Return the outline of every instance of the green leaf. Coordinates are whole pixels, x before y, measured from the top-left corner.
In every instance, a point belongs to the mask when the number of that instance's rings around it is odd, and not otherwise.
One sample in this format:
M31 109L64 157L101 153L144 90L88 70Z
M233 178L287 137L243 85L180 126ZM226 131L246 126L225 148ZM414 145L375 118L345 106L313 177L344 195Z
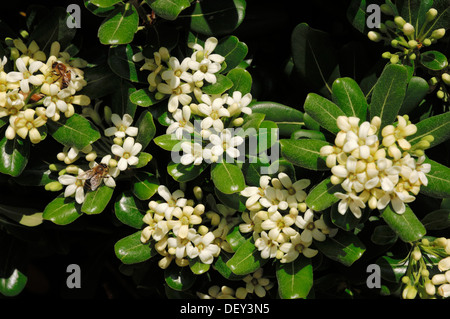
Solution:
M313 130L299 129L301 130L297 130L292 133L290 139L311 139L327 141L325 136L322 132L314 130Z
M409 113L416 107L420 105L420 104L424 98L428 93L429 89L429 85L427 81L421 77L413 76L410 81L408 85L403 103L399 111L400 115Z
M62 194L50 202L45 208L43 212L43 217L45 220L49 220L58 225L67 225L71 223L81 216L82 214L80 205L75 202L73 198L67 197L66 199Z
M177 291L184 291L190 288L195 283L197 276L193 274L189 267L180 267L172 263L169 267L164 270L164 275L165 281L169 287Z
M140 71L137 65L133 60L133 55L140 51L135 47L129 44L124 44L110 47L108 53L108 57L107 61L112 71L122 78L137 83L143 83L147 84L147 78L144 73Z
M371 241L376 244L379 245L389 245L393 244L397 241L398 237L398 236L392 229L392 228L387 225L378 225L374 230L371 236Z
M281 155L288 161L297 166L313 170L319 170L321 171L330 169L326 165L326 158L320 155L320 149L324 146L329 144L328 142L320 140L312 140L304 139L296 140L284 139L280 139L281 151Z
M227 93L231 96L234 91L238 91L242 93L242 97L243 96L248 93L250 93L252 85L252 79L251 74L247 71L243 69L234 69L229 72L228 72L227 76L233 83L233 85Z
M450 227L450 209L439 209L431 212L426 215L421 221L427 230L442 230Z
M305 299L308 295L313 285L313 268L311 263L311 259L301 256L291 263L277 263L276 270L276 275L278 286L278 291L281 299L296 299L300 298Z
M243 60L246 56L248 52L248 48L246 44L242 42L235 36L228 36L221 39L213 52L219 54L225 58L226 68L221 72L226 73L238 66Z
M156 128L154 123L152 114L148 111L144 111L140 116L136 122L136 126L138 127L138 134L136 138L136 143L140 143L142 146L142 150L144 150L148 145L153 138L156 132Z
M432 22L428 24L428 30L433 30L443 28L447 30L450 28L450 7L447 0L434 0L433 3L433 7L438 11L438 15L437 16Z
M1 294L7 297L13 297L18 295L22 292L26 285L28 280L27 276L17 269L14 269L14 270L11 275L7 278L0 278L0 294Z
M120 0L90 0L89 2L99 7L104 8L110 7L120 2L123 2Z
M84 3L85 7L96 16L103 17L107 16L121 4L116 4L112 6L103 8L93 4L89 0L85 0Z
M233 83L231 79L221 74L216 74L217 81L213 84L208 84L202 87L203 94L204 93L212 95L221 94L222 94L233 87Z
M313 93L309 93L306 98L304 105L304 110L317 122L324 128L334 134L338 133L340 130L337 125L337 118L340 116L345 116L346 114L335 104L329 100L317 94Z
M360 218L355 217L353 213L348 209L345 214L342 215L338 210L338 205L333 205L330 210L329 212L332 223L339 228L340 228L345 231L350 231L355 229L358 225L363 223L367 214L367 208L366 210L362 210L362 217Z
M114 11L103 21L98 30L98 36L102 44L109 45L129 44L133 39L138 28L139 18L138 14L134 6L127 2L124 6L120 6Z
M139 171L132 178L132 189L133 193L138 199L143 200L147 200L151 198L157 191L159 184L158 179L152 174L147 172L143 172Z
M151 154L144 152L140 152L138 158L138 163L133 167L137 168L141 168L144 167L151 161L153 157Z
M332 83L339 77L339 68L336 50L332 45L333 41L329 34L319 30L310 27L305 23L301 23L294 28L291 37L291 45L292 55L295 67L304 83L311 89L326 96L330 96Z
M398 259L392 258L388 256L384 256L380 258L376 262L380 267L381 273L381 277L385 280L392 282L400 282L402 277L405 275L408 267L408 259Z
M137 106L129 99L131 95L136 92L136 88L128 81L122 79L121 81L120 88L114 91L111 95L111 107L112 113L123 115L124 114L128 114L133 117L135 116Z
M232 256L233 255L224 251L221 251L220 255L215 259L214 265L214 269L218 272L225 278L229 280L243 280L241 279L245 277L245 275L237 275L233 273L226 263L231 259Z
M251 273L262 267L267 261L267 259L263 259L260 254L257 248L255 247L253 238L249 238L241 245L235 253L225 264L231 269L234 274L239 275L246 275Z
M48 122L49 130L51 136L57 141L65 146L74 147L80 150L87 146L87 145L91 144L100 138L100 134L98 130L92 126L91 122L79 114L75 114L65 120L61 119L56 122Z
M144 225L143 218L146 212L146 208L142 205L140 201L137 201L133 195L129 192L123 192L116 200L114 207L115 214L118 219L124 224L134 228L139 229Z
M154 143L163 149L169 151L180 151L181 149L181 144L184 140L177 140L174 134L163 134L154 138L153 141Z
M130 94L130 101L133 103L143 107L147 107L159 102L155 97L154 94L147 89L140 89Z
M427 186L422 185L420 191L421 193L431 197L438 198L445 198L450 197L450 181L448 177L450 174L450 168L443 165L430 159L426 158L424 162L431 165L431 171L428 173L424 173L427 178L428 182Z
M321 242L315 241L315 245L319 251L320 251L326 256L331 259L339 262L348 267L358 260L362 256L366 249L365 245L361 241L358 236L350 232L339 231L334 237L328 237L325 241Z
M167 168L168 173L173 177L173 179L179 182L185 182L193 180L201 174L209 164L204 162L199 165L194 165L193 163L189 165L185 165L171 161L168 165Z
M265 120L273 121L278 125L285 123L292 123L303 124L303 113L300 111L291 107L279 103L268 101L254 101L249 104L249 108L251 108L253 113L261 113L265 114Z
M219 36L232 33L242 22L245 16L246 2L245 0L229 0L225 1L205 0L206 1L196 2L193 6L193 10L190 16L191 20L190 25L191 30L198 33L209 36Z
M438 71L442 70L448 66L448 61L446 56L440 52L438 51L427 51L420 54L419 59L420 63L426 68L432 71Z
M117 91L117 87L121 86L121 80L110 68L108 64L103 64L90 68L84 69L84 74L87 84L79 93L89 96L91 100L103 97Z
M193 260L189 260L189 267L194 274L196 275L200 275L206 273L207 273L210 268L210 264L206 264L201 262L198 257Z
M141 231L138 231L121 239L114 244L114 249L116 256L122 263L127 264L133 264L143 262L149 259L158 253L156 251L150 243L143 244L140 239L141 235Z
M245 179L241 169L235 164L223 162L214 164L211 170L211 178L216 188L220 191L226 194L230 194L235 193L242 191L245 187Z
M190 6L190 0L146 0L146 1L154 11L156 15L164 19L171 20L175 20L181 12L185 9Z
M236 252L243 243L247 240L242 234L239 229L239 226L236 226L227 234L226 239L233 251Z
M351 116L360 118L362 122L366 120L366 117L368 106L365 95L364 94L356 81L351 78L346 77L344 78L340 78L334 81L332 87L332 95L333 101L337 104L340 109L344 111L345 115L351 117Z
M246 208L245 204L246 198L241 195L238 193L226 194L221 192L216 188L215 187L214 192L218 200L226 206L234 209L240 212L245 212Z
M442 114L430 117L423 120L416 124L417 132L413 135L406 137L412 146L417 143L424 137L428 135L432 135L434 139L430 144L430 147L433 147L442 143L446 141L450 138L450 111Z
M396 5L398 9L400 15L408 22L414 26L417 32L421 29L423 24L425 20L425 15L428 10L433 6L433 0L409 0L407 1L399 1Z
M389 64L384 69L380 77L374 87L370 105L370 114L371 118L378 116L381 118L381 128L394 122L402 104L405 96L408 78L408 73L406 67L399 65Z
M29 140L23 140L17 137L12 140L10 140L4 137L0 141L0 173L5 174L16 177L20 175L24 170L28 162L28 159L30 155L30 144Z
M381 216L386 223L399 237L402 241L407 242L413 242L419 240L426 234L426 230L424 226L416 216L409 206L405 204L406 208L404 214L399 214L394 211L390 204L381 212Z
M101 213L105 209L109 202L113 194L114 189L105 185L99 187L94 191L90 191L85 195L85 199L80 210L84 213L89 214L97 214Z
M333 205L335 203L340 200L333 193L340 192L344 192L340 184L334 186L331 182L331 178L328 177L312 188L309 192L305 200L308 207L315 211L322 211Z

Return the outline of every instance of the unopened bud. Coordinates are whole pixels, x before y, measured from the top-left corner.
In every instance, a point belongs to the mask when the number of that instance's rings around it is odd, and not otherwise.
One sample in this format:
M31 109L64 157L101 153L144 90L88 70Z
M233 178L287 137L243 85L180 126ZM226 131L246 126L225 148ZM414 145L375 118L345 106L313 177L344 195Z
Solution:
M368 38L372 41L377 42L381 41L383 38L381 34L377 32L373 31L370 31L368 34Z
M395 54L393 55L392 56L390 60L391 64L397 64L399 61L399 56Z
M436 93L436 95L439 99L443 99L445 96L445 95L444 91L440 90Z
M437 29L432 32L431 37L432 38L438 40L445 36L446 31L445 30L444 28L439 28L441 29Z
M450 74L446 73L443 73L441 77L443 81L445 84L450 86Z
M114 144L121 146L123 145L123 141L122 138L118 137L115 137L113 140Z
M390 59L392 55L390 52L385 52L382 54L382 58L386 59Z
M203 193L201 187L197 186L196 185L193 189L193 191L195 198L199 201L201 201L203 197Z
M111 117L112 115L112 110L109 106L105 106L104 109L104 113L105 121L110 125L112 125Z
M431 9L430 8L426 14L426 21L429 22L435 19L438 13L438 11L436 9L432 8Z
M382 4L380 7L380 8L382 12L383 13L387 15L393 16L395 14L394 11L390 5L386 4Z
M76 174L74 175L78 174L78 166L74 165L70 165L66 167L66 169L67 173L72 174Z
M405 23L402 28L403 32L406 36L410 36L414 34L415 30L415 28L409 23Z
M63 185L58 181L54 181L45 185L45 190L55 192L60 191L63 187Z
M406 21L400 16L396 16L394 19L395 24L399 27L402 28L403 28L403 27L406 23Z
M418 46L418 42L415 40L411 40L407 42L409 43L408 44L411 49L413 49L417 47Z
M207 227L204 225L200 225L198 229L198 233L201 235L204 235L208 233L209 231L208 227Z

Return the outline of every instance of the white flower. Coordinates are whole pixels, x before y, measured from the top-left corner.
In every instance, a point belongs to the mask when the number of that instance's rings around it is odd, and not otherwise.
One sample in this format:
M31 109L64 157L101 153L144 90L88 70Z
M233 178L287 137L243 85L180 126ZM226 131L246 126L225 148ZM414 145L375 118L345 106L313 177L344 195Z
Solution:
M192 97L189 95L192 91L191 89L191 85L187 83L181 84L176 87L171 87L170 85L163 83L159 83L157 86L157 90L161 93L170 95L168 105L168 111L172 113L178 108L179 104L184 105L188 105L192 101Z
M212 232L209 232L204 235L197 234L193 236L190 240L191 240L192 245L188 245L186 248L187 255L192 259L196 258L198 256L203 263L208 264L212 264L214 257L217 257L220 252L220 247L213 243L215 237Z
M176 190L172 194L167 187L161 184L158 188L157 192L166 202L162 203L158 203L155 201L151 201L149 204L149 208L152 209L159 214L164 214L166 219L167 220L171 220L173 211L177 207L184 207L188 201L184 197L184 192L180 190Z
M37 86L41 85L43 82L43 75L32 75L37 71L45 64L40 61L35 61L30 64L28 69L22 59L23 58L17 58L16 62L16 66L19 71L12 71L8 73L6 79L10 82L20 82L20 87L23 92L26 93L30 92L29 84Z
M64 197L69 197L75 194L75 199L78 204L82 204L84 202L85 196L84 191L85 179L81 179L77 177L83 173L83 170L79 168L78 171L78 176L69 175L65 174L58 177L58 181L63 185L67 185L66 186L64 194Z
M112 114L111 116L111 120L114 125L113 127L107 128L104 133L106 137L107 136L113 136L113 135L120 138L124 138L127 135L132 137L137 136L138 132L138 128L136 127L131 126L133 119L130 114L124 114L122 118L122 120L118 114Z
M0 118L3 117L10 115L17 115L18 113L22 108L25 104L24 98L23 94L19 93L19 89L15 89L6 93L7 92L0 92L1 93L5 93L4 96L4 103L1 103L4 107L0 107Z
M45 92L48 96L44 98L43 103L46 108L46 116L51 118L59 111L64 113L68 110L68 106L65 99L72 94L69 89L60 90L59 86L55 84L50 84L48 88L48 92Z
M342 215L344 215L347 211L349 207L351 211L356 218L360 218L362 214L361 209L366 207L365 203L353 192L348 192L350 193L345 194L338 192L334 193L334 195L340 199L342 199L341 200L338 205L338 212Z
M265 192L264 197L261 197L259 201L261 205L267 208L269 213L275 213L278 209L282 210L286 210L289 206L287 201L287 191L274 188L270 186L265 189L264 194Z
M263 298L266 294L266 290L270 289L272 286L270 280L267 278L262 277L263 273L263 268L260 268L257 270L252 274L250 274L243 278L243 280L246 284L246 291L249 293L255 293L258 297Z
M209 37L205 42L205 43L204 47L197 43L188 43L189 47L194 49L196 51L192 54L191 58L198 61L199 60L208 59L214 62L221 63L226 59L222 56L218 54L214 54L212 53L215 49L218 43L218 40L214 37Z
M208 95L204 94L202 98L203 103L198 104L198 110L206 116L201 123L201 127L204 131L212 127L218 132L222 131L224 127L221 117L229 117L230 115L229 111L223 106L224 102L222 98L215 98L213 101Z
M197 82L205 80L212 84L216 83L217 79L215 74L219 71L221 67L219 63L212 62L208 59L204 59L200 62L193 60L189 61L189 66L194 72L192 79L195 82Z
M41 140L41 135L38 128L46 124L46 120L40 115L35 118L36 112L34 109L27 109L24 111L20 111L17 116L11 116L9 120L10 120L10 125L7 130L9 129L11 131L6 134L7 138L11 137L14 138L15 134L19 135L20 137L24 139L28 136L33 144L39 143Z
M260 186L259 187L253 186L248 186L243 190L239 193L243 196L248 197L245 204L247 208L249 208L259 201L259 199L265 195L265 190L269 185L271 177L266 175L262 175L264 176L261 176L259 182Z
M246 114L250 114L252 113L252 109L248 107L248 106L252 100L252 96L249 92L243 96L241 92L239 91L234 91L232 95L232 97L228 96L226 101L229 106L230 104L230 108L236 107L242 112Z
M346 141L343 147L343 151L347 153L352 153L356 157L366 159L370 156L370 146L374 145L378 140L377 135L368 135L371 128L371 124L366 121L359 126L358 135L352 131L348 131L346 137ZM357 153L353 153L356 149Z
M304 189L310 185L310 180L306 179L297 180L293 184L290 178L287 174L282 172L278 174L278 178L284 187L288 190L288 195L286 199L290 207L297 207L297 204L304 201L307 195Z
M187 237L190 226L199 224L202 222L202 218L194 213L194 207L185 205L187 206L181 207L183 208L177 207L172 211L172 218L176 217L178 220L171 219L173 220L168 221L168 225L173 231L175 235L181 238L185 238Z
M190 134L194 132L194 125L190 121L191 111L190 106L186 105L181 109L176 109L172 115L175 121L166 129L166 134L171 134L175 133L176 138L180 141L183 137L183 133L184 131Z
M397 191L395 190L391 192L386 192L385 195L380 198L377 203L377 208L380 210L384 209L391 201L392 207L397 214L402 214L405 212L406 208L405 203L413 202L416 198L405 191Z
M271 258L275 258L277 253L279 244L278 241L275 241L269 237L267 233L263 230L260 235L262 235L260 237L255 240L255 246L261 253L261 257L264 259Z
M315 220L313 211L309 209L304 213L304 216L298 216L295 223L299 228L303 229L301 236L301 240L304 242L311 242L313 238L318 241L324 241L326 238L325 234L320 230L324 229L328 229L322 218L317 220Z
M290 237L290 236L294 236L297 232L294 228L290 227L296 222L288 215L281 215L277 210L273 214L269 214L269 219L263 221L261 225L262 229L268 231L268 236L273 240L278 241L280 233L283 233Z
M197 234L195 230L196 229L190 228L186 233L186 237L172 237L168 238L167 242L169 251L174 250L176 250L175 251L174 255L179 259L185 258L187 255L188 246L189 247L191 246L190 239L194 238Z
M168 82L171 87L178 87L182 80L188 83L192 82L192 74L188 73L189 68L189 64L191 60L190 58L184 58L180 65L179 60L175 57L171 57L168 62L169 68L161 73L161 78L167 82Z
M423 164L426 156L422 156L417 159L417 162L408 154L400 160L402 164L401 169L401 174L404 178L408 179L411 184L416 184L419 180L422 185L427 186L428 180L425 174L429 173L431 169L431 165L427 163Z
M289 263L293 261L301 254L308 258L313 258L319 251L308 247L313 243L311 242L306 242L302 241L301 236L298 232L296 235L290 238L290 242L282 243L279 250L285 253L279 262L284 263Z
M111 150L113 154L120 157L120 159L118 162L117 167L122 171L126 170L128 166L136 165L140 161L136 155L141 151L142 147L141 143L135 143L134 137L127 137L124 141L122 147L116 144L112 145Z
M195 165L200 165L203 161L203 147L201 144L197 143L183 142L181 145L184 154L181 156L180 160L181 164L185 165L189 165L193 163Z
M217 135L212 133L209 138L213 146L209 148L204 149L203 153L203 157L212 161L215 162L223 155L224 151L228 157L234 158L238 158L240 155L240 151L237 147L243 143L243 138L239 136L232 136L231 130L225 129Z
M398 124L395 128L393 125L389 125L383 128L382 133L383 138L382 143L384 146L388 147L392 146L396 141L400 147L404 150L408 150L411 148L411 144L404 138L414 134L417 132L417 127L413 124L408 124L405 118L401 116L397 116Z

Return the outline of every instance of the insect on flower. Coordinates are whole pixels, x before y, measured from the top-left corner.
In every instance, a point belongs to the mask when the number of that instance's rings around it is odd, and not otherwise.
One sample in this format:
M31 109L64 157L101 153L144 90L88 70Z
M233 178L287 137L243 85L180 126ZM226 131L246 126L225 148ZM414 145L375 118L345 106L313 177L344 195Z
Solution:
M53 74L58 76L57 80L61 78L61 87L62 89L67 88L71 79L71 72L65 64L59 62L55 62L52 64Z
M95 191L100 185L103 179L103 178L108 177L109 169L109 168L106 164L100 163L89 170L84 172L80 174L79 179L83 179L87 181L86 182L85 185L91 189L93 191Z

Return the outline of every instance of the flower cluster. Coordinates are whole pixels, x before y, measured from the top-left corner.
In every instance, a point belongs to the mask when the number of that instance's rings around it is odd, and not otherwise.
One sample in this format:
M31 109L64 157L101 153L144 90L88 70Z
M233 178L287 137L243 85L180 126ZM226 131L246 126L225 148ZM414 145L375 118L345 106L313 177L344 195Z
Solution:
M339 214L345 215L349 207L355 217L360 218L363 210L367 205L372 209L384 209L390 202L398 215L405 212L405 204L414 201L420 190L420 186L428 183L426 175L430 170L430 165L424 163L425 157L421 155L417 160L408 153L412 146L405 138L417 132L416 125L408 123L406 117L398 116L396 126L388 125L381 130L382 142L377 139L381 121L379 117L374 117L371 122L366 121L360 124L360 119L356 117L339 116L336 123L341 131L337 133L334 146L329 145L321 148L320 154L326 157L326 164L332 171L331 181L334 185L340 184L346 193L336 192L335 195L341 200L338 207Z
M397 14L397 10L391 3L381 4L381 10L385 15L393 17L393 20L388 20L383 23L380 23L379 32L371 31L367 34L369 39L376 42L384 41L386 45L389 45L400 51L395 53L385 52L383 55L384 58L389 59L392 64L396 64L402 60L414 60L417 58L419 51L423 46L427 47L435 43L445 35L445 28L434 29L434 21L438 15L438 11L433 8L428 10L423 26L418 30L410 23L405 21L405 19Z
M314 240L324 241L327 235L332 235L336 232L325 224L322 216L318 217L316 213L307 207L304 201L307 195L304 190L310 185L309 179L303 179L293 182L286 173L279 173L277 177L271 177L266 175L260 176L260 186L247 186L240 194L247 197L246 204L248 211L242 214L243 223L239 225L241 233L252 233L257 248L261 253L262 259L273 258L279 259L281 263L288 263L293 261L301 254L309 258L313 257L319 252L310 247Z
M408 267L406 274L401 278L404 285L402 292L403 299L414 299L418 294L423 299L435 298L439 297L446 298L450 297L450 239L442 237L433 240L423 239L414 246L410 255ZM430 257L437 258L437 272L430 278L430 271L427 267L426 261L430 260ZM425 259L424 255L428 256Z
M263 298L266 296L266 292L272 288L274 284L270 279L263 277L264 268L260 268L251 274L249 274L242 279L245 283L245 287L239 287L235 289L225 286L220 287L216 285L211 286L208 290L208 294L197 292L197 296L201 299L244 299L250 294L255 294L258 298Z
M71 65L67 62L70 57L67 52L60 52L60 46L58 42L54 42L51 47L50 54L47 60L45 53L41 51L34 40L27 47L21 39L11 41L11 65L9 65L7 58L3 57L0 67L0 118L10 117L4 122L10 122L4 135L11 140L18 136L23 139L29 138L32 143L39 143L42 139L42 129L49 119L53 121L58 121L62 114L67 118L75 113L74 105L85 106L91 104L88 96L76 94L86 85L83 71L79 68ZM86 63L79 62L72 64L82 67ZM8 67L14 68L8 72L4 69Z
M168 97L168 111L171 116L172 123L167 127L166 134L172 134L176 140L187 140L180 143L183 153L180 161L184 165L199 165L203 162L216 162L226 155L233 159L240 157L240 151L236 148L243 143L243 138L232 133L231 128L241 126L244 121L240 114L251 114L252 110L248 106L253 98L250 93L244 94L235 90L231 95L227 93L219 94L207 94L201 89L206 85L215 84L225 58L213 52L218 44L218 40L212 36L206 40L204 46L197 43L188 45L193 49L192 56L184 58L181 63L177 57L171 56L167 48L162 47L155 53L152 59L146 58L140 53L134 56L135 61L145 60L140 70L147 70L151 72L148 77L149 91L154 92L157 99ZM200 141L193 136L201 136Z
M202 263L210 265L223 249L229 252L233 251L226 240L226 236L231 228L239 222L239 217L235 215L236 211L220 204L215 205L215 209L207 210L204 204L195 202L203 199L202 190L197 186L194 191L196 200L186 198L183 190L179 189L171 193L165 185L160 185L157 191L162 200L150 200L149 209L143 219L144 223L148 225L142 231L140 240L144 243L153 240L156 251L164 257L159 261L159 266L164 269L174 260L181 267L189 265L189 260L197 259Z
M79 205L84 202L87 183L89 183L90 188L93 192L102 182L109 187L116 187L115 179L121 172L126 170L130 167L138 164L139 160L138 156L142 149L142 145L134 140L139 131L137 127L132 126L133 118L128 114L124 114L122 118L117 114L112 114L108 122L111 122L112 126L104 130L104 135L113 139L112 143L105 145L105 141L101 140L95 142L87 146L83 149L79 150L74 147L64 147L63 151L57 154L57 159L69 165L60 171L58 181L61 184L66 186L64 194L65 197L75 196L75 200ZM81 154L84 154L84 158L88 163L88 167L85 171L82 168L84 164L73 165L79 159ZM51 190L55 191L59 189L58 185L52 183ZM100 153L101 159L100 163L95 161Z

